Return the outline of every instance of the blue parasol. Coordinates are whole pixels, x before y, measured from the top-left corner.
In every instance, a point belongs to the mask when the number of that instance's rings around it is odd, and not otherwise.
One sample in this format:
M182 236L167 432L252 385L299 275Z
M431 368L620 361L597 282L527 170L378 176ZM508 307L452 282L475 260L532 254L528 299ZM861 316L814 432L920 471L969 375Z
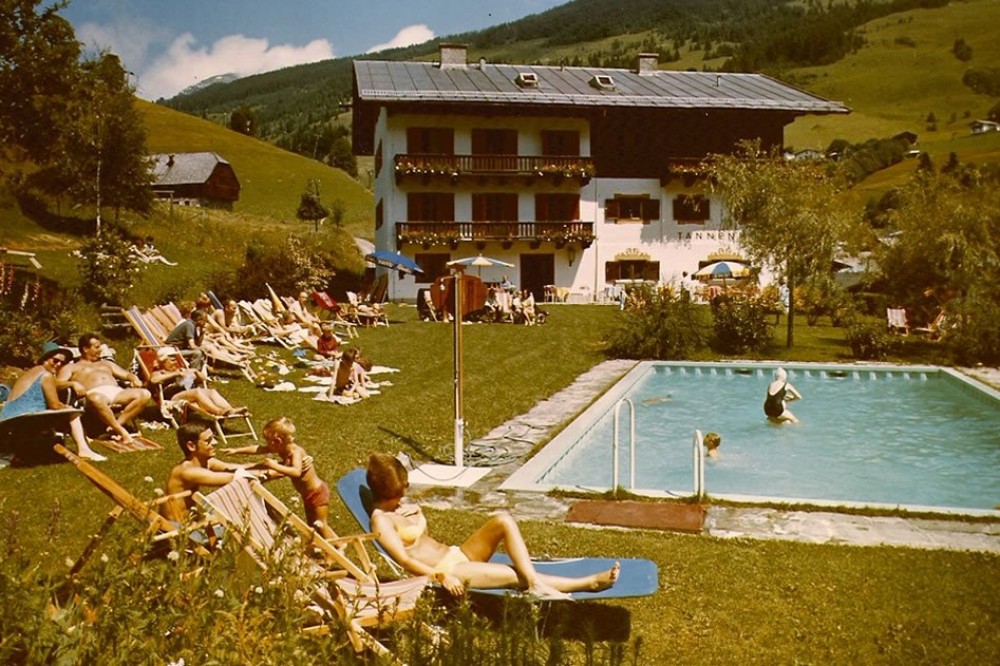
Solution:
M393 251L387 250L376 250L366 255L365 259L383 267L411 274L416 273L424 273L423 269L411 258Z

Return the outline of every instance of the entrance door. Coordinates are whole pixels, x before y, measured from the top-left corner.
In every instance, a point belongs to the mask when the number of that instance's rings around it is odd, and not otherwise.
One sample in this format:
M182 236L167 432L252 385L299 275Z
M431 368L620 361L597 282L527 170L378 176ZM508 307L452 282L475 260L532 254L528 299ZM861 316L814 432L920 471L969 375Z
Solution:
M520 288L529 290L537 302L543 302L544 286L554 284L554 254L520 254Z

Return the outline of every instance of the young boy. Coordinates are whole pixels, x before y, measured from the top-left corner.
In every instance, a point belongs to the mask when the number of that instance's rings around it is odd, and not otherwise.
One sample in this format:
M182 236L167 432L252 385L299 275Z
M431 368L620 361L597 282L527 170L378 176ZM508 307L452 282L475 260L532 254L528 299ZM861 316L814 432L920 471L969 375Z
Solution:
M323 538L333 538L337 536L327 523L330 492L328 484L320 478L313 465L313 460L302 447L295 443L295 425L288 417L278 417L265 424L262 433L265 443L261 445L224 449L229 454L249 454L272 453L279 457L278 461L268 458L263 461L263 466L273 472L289 477L294 487L302 496L307 523L316 528Z
M358 362L360 354L356 348L351 348L344 352L330 388L330 394L350 398L367 398L371 395L368 389L368 375Z
M334 332L334 325L330 322L322 322L320 326L321 335L317 338L316 345L316 352L325 359L335 359L340 358L342 354L340 350L341 342Z
M188 491L194 493L203 486L220 487L232 481L237 470L246 468L245 466L228 463L216 459L214 446L216 439L212 430L206 424L194 421L183 424L177 431L177 442L186 458L169 472L165 487L166 494L171 495ZM189 495L183 498L174 498L163 503L160 508L161 514L170 521L183 522L194 504L193 498ZM256 473L260 478L261 470Z

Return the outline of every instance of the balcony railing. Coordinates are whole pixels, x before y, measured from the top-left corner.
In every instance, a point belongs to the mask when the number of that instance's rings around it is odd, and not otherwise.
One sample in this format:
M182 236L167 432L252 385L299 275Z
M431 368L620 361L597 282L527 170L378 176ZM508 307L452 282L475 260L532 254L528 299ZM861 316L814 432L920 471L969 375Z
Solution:
M397 181L407 176L429 177L444 177L455 179L465 176L522 176L532 178L542 178L547 177L557 180L574 178L586 183L595 175L594 163L590 157L570 156L476 155L416 154L396 154L393 160Z
M434 245L456 245L461 242L480 242L497 241L507 243L525 241L533 243L552 242L561 247L569 243L578 242L587 247L594 241L593 223L575 220L569 221L534 221L500 222L484 221L400 222L396 223L397 243L401 246L405 244Z

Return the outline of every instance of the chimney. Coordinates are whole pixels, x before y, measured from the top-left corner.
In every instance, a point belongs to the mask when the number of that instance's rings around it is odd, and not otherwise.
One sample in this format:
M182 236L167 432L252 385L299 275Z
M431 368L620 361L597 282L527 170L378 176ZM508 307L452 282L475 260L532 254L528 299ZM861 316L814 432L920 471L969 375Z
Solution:
M440 57L439 69L446 69L467 68L467 45L454 43L439 43Z
M641 76L653 74L658 71L658 53L640 53L638 56L638 66L637 73Z

